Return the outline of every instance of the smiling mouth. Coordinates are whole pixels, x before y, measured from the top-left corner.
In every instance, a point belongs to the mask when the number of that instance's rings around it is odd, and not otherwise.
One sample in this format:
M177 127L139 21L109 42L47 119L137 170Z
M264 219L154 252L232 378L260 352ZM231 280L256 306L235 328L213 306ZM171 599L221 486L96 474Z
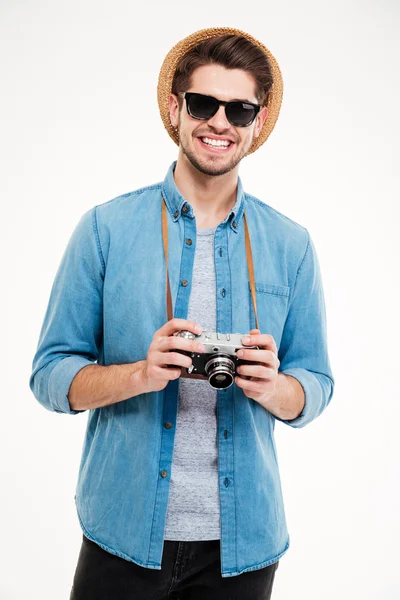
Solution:
M204 140L200 137L199 137L195 139L197 139L202 147L205 148L213 153L218 154L223 154L229 152L230 148L234 145L234 143L230 141L228 145L212 145L203 141Z

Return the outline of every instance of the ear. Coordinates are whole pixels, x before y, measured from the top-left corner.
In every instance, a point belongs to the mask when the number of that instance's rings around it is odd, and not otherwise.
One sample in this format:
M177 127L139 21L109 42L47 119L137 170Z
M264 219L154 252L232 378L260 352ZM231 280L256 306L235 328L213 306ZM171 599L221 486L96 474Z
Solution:
M170 94L169 100L169 104L170 120L173 127L177 127L179 123L179 106L177 96L174 94Z
M260 133L268 114L268 108L264 106L259 112L256 119L256 123L254 131L254 136L256 139Z

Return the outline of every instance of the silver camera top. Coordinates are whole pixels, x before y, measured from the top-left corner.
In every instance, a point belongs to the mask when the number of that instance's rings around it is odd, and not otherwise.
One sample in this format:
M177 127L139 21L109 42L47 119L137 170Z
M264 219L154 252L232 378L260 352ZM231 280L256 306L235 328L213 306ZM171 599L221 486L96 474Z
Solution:
M189 339L195 339L204 345L207 353L218 352L224 352L234 356L239 348L258 349L258 346L251 346L249 345L243 346L241 340L244 334L238 333L222 333L205 330L203 330L201 334L195 334L187 330L181 330L174 333L173 335Z

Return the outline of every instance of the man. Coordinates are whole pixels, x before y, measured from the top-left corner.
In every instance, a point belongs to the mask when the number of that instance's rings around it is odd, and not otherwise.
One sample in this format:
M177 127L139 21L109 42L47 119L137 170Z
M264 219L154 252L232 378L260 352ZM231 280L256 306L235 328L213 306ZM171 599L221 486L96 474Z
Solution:
M30 386L37 399L49 410L69 414L89 411L75 500L83 537L71 595L72 600L191 598L257 600L270 599L276 568L289 545L274 437L275 420L300 428L312 421L325 409L333 394L334 384L327 349L325 305L318 258L308 230L245 191L237 172L242 158L261 147L274 127L281 103L283 80L273 54L248 34L233 28L199 30L178 43L167 56L160 71L158 95L161 116L171 138L179 145L178 159L170 165L164 181L123 195L92 208L83 215L69 241L56 276L34 360ZM214 372L189 372L205 350L212 331L218 333L217 344L229 343L230 334L239 333L244 348L239 366L239 353L224 355Z

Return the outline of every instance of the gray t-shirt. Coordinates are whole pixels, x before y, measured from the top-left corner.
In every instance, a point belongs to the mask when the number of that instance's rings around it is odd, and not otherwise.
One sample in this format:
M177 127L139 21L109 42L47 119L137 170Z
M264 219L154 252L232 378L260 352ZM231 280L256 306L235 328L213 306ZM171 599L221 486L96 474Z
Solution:
M217 415L217 391L209 385L208 381L180 378L179 398L167 515L164 540L188 541L220 539L220 514L218 476ZM200 324L204 330L216 331L216 285L214 261L214 238L215 228L197 229L192 285L187 318Z

